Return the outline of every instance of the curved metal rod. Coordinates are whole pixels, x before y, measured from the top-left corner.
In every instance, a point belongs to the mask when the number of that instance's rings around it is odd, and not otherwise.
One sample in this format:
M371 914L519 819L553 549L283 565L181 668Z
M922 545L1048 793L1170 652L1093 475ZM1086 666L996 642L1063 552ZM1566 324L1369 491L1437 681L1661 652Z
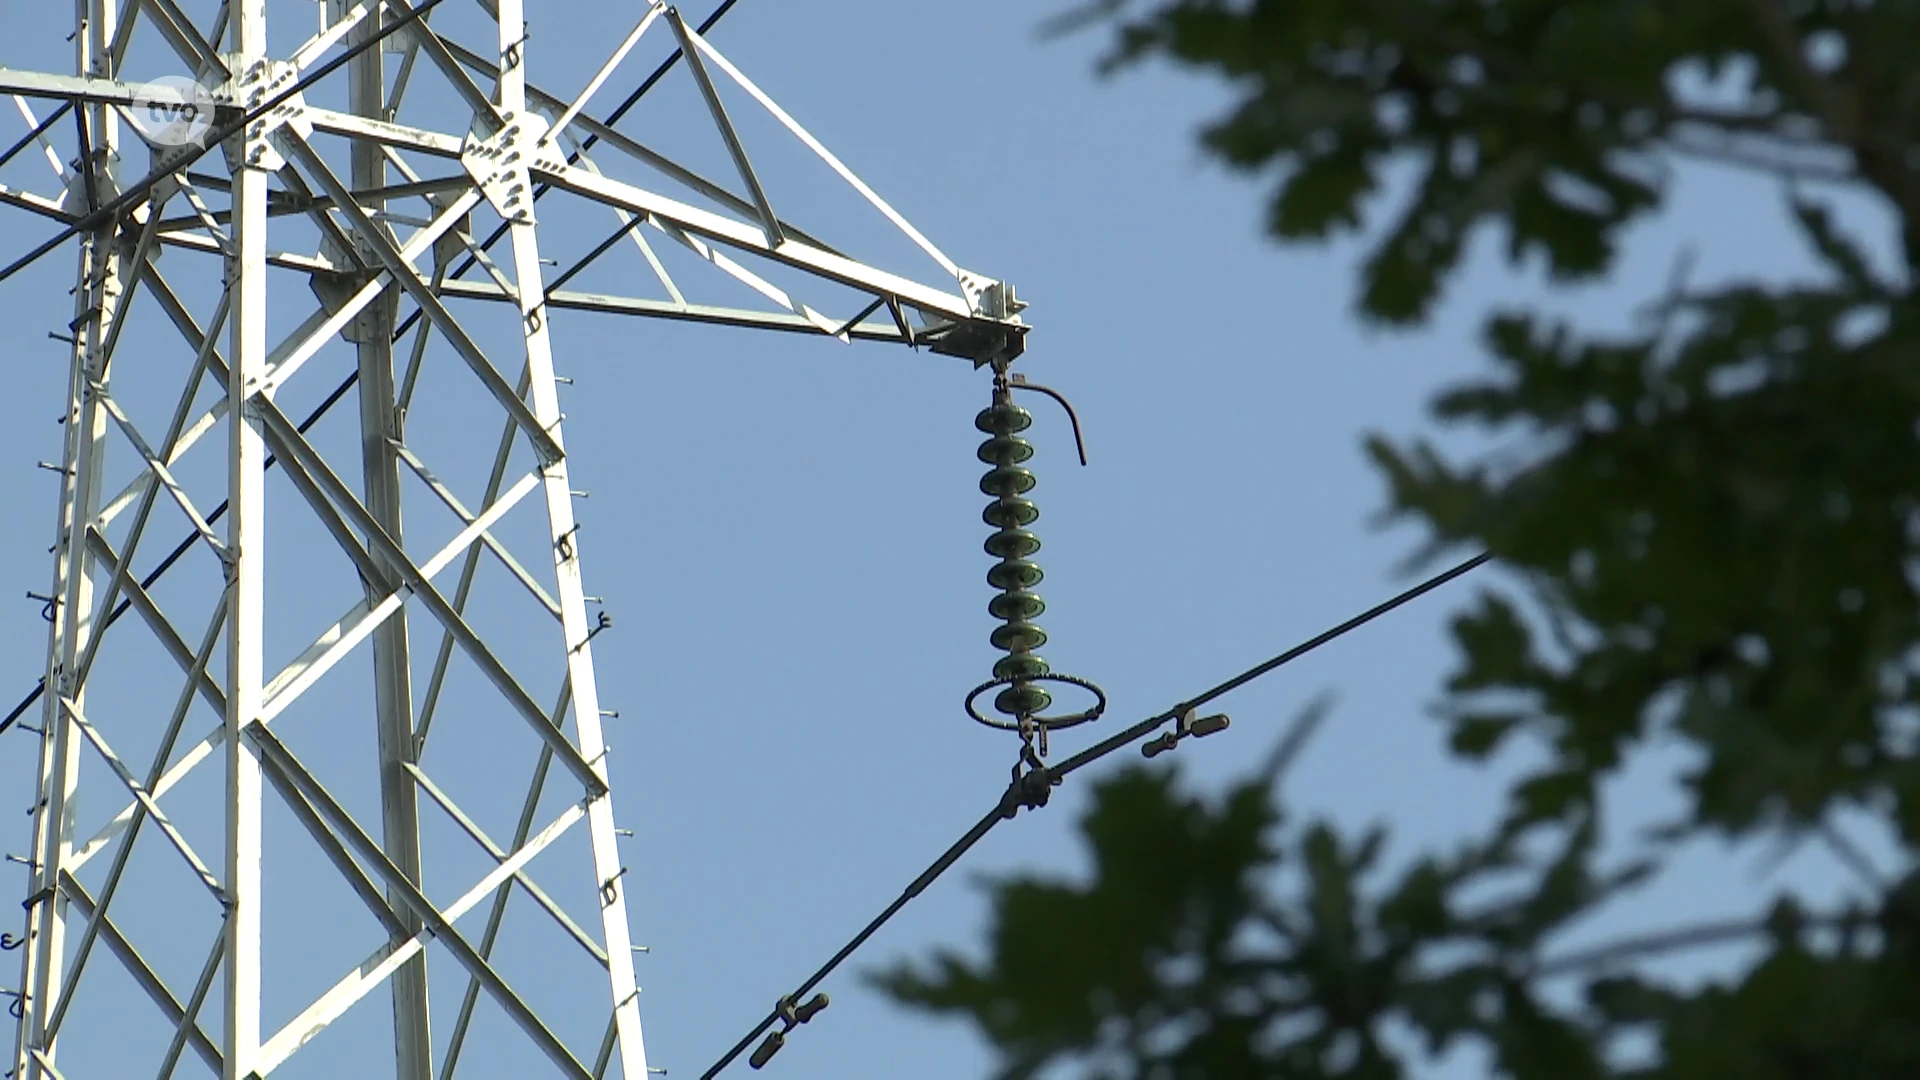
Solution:
M1075 438L1080 462L1084 468L1088 463L1087 456L1077 414L1068 400L1056 390L1029 382L1024 375L1014 374L1009 377L1009 387L1038 392L1050 397L1060 404L1068 415Z

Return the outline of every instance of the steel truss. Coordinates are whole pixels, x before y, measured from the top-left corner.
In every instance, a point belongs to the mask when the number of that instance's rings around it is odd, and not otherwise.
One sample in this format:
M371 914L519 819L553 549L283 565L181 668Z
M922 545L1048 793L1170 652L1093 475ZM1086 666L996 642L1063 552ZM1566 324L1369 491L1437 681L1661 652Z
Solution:
M984 363L1017 355L1026 332L1011 288L957 267L671 8L653 2L573 99L530 85L522 0L479 0L492 34L464 45L417 16L379 43L384 28L417 14L410 0L323 0L321 30L282 60L267 55L267 0L224 0L208 18L190 18L185 0L79 0L74 75L0 70L0 89L28 119L29 132L0 159L44 154L59 184L51 194L0 185L0 202L80 230L45 692L38 717L40 756L12 1076L60 1080L63 1043L81 1037L103 945L172 1033L131 1075L265 1078L376 990L392 1000L393 1062L399 1080L454 1078L482 995L566 1078L648 1075L627 909L628 873L620 849L591 643L604 621L590 618L554 362L553 311L585 310L904 344ZM282 1025L265 1026L262 922L271 915L263 866L263 813L270 790L379 925L385 942ZM724 101L760 107L914 243L951 282L932 287L857 261L780 216ZM320 108L304 88L215 148L149 146L157 183L104 222L88 216L135 186L142 143L126 122L153 90L118 73L139 38L157 39L232 121L345 51L345 108ZM637 43L664 34L677 48L675 78L692 79L737 174L727 184L702 176L589 114L595 96L626 74ZM455 655L491 689L491 708L529 731L533 782L516 806L461 806L438 781L424 752L475 713L467 706L435 723ZM598 1046L571 1045L497 964L508 898L517 887L590 961L606 1015ZM265 586L270 521L316 523L350 564L361 593L292 661L269 669L266 642L283 617ZM420 378L433 336L483 392L501 432L494 455L450 464L489 480L465 500L410 438L406 414L433 393ZM343 700L374 705L380 822L363 824L307 760L333 730L279 722L301 700L359 678ZM151 927L136 838L190 874L214 925L191 981L165 978L133 924ZM282 402L336 338L352 343L359 405L358 467L339 467ZM115 370L154 369L161 345L121 335L131 306L144 295L178 333L189 357L163 431L144 415L156 402L115 393ZM548 281L534 208L547 193L603 208L615 229L582 260ZM117 685L112 640L143 634L180 672L177 683L136 710L96 716L99 697ZM497 640L469 617L485 555L552 627L529 661L524 639ZM429 900L422 799L484 853L489 869L441 904ZM154 524L178 519L215 570L199 587L162 592L134 569ZM664 239L766 300L762 309L691 302L654 248ZM666 296L616 295L565 288L588 264L631 245ZM428 955L436 943L467 979L450 1038L437 1043L429 1026ZM289 334L269 333L269 270L305 278L320 302ZM454 131L401 121L409 84L436 78L462 105ZM225 828L211 837L169 814L171 794L211 771ZM530 863L583 824L587 841L558 898L536 881ZM454 300L517 308L519 334L490 352ZM864 299L831 316L773 281L776 270ZM84 774L120 806L90 836L76 828ZM203 254L225 267L201 314L192 287ZM557 699L543 705L519 674L531 666L560 675ZM413 524L434 513L458 520L450 539L424 544ZM267 514L269 468L298 494ZM109 483L109 450L131 456L131 480ZM511 838L482 826L494 810L518 812ZM414 663L418 633L440 635L431 665ZM489 917L477 938L454 923L484 905ZM574 892L593 898L586 926L567 911ZM501 230L483 245L473 223L490 212ZM295 224L318 244L273 246ZM225 435L224 460L188 453ZM516 373L496 361L511 348L525 355ZM161 268L167 250L186 252L189 266ZM138 616L108 636L120 608ZM430 672L416 706L415 668ZM650 186L615 178L640 168ZM541 816L556 789L565 809Z

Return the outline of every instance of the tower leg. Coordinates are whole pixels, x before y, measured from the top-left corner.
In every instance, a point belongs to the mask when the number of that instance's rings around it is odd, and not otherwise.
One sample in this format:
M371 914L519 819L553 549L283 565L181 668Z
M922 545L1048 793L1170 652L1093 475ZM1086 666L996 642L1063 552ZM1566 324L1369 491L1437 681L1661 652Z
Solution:
M372 639L382 802L383 847L388 857L416 888L422 884L417 785L407 769L415 757L407 607L402 607L377 628ZM402 435L395 394L390 287L357 318L353 331L357 346L364 496L368 510L394 540L402 540L400 458L395 445ZM397 1080L430 1080L432 1066L426 953L423 949L394 973L392 986ZM384 120L384 66L381 46L360 53L349 65L349 109L357 115ZM351 148L351 181L357 191L374 191L386 185L386 160L377 144L358 139ZM396 949L424 928L424 922L390 889L389 899L405 930L391 940ZM356 45L378 34L384 15L377 9L354 29L348 40ZM396 572L387 581L366 583L367 603L376 604L401 581ZM369 196L361 205L372 216L385 210L385 200Z
M579 751L604 782L609 772L595 677L567 463L562 458L541 471L551 533ZM610 982L616 1054L625 1080L646 1080L648 1071L641 1029L631 935L625 901L629 881L621 862L610 790L591 800L588 821L595 874L600 886L598 901ZM531 407L541 427L560 443L562 424L536 227L529 209L512 220L514 274L526 344ZM521 0L499 0L501 78L498 93L503 114L526 115L525 33Z
M97 568L85 536L97 519L104 468L108 419L102 400L109 375L108 348L119 309L126 269L114 222L83 237L76 285L69 388L66 406L61 501L50 606L49 657L42 700L42 749L33 822L32 891L28 899L15 1076L39 1080L54 1055L58 1032L52 1028L65 978L70 907L60 883L73 855L73 809L79 781L80 735L62 699L84 710L81 662L97 629L93 613ZM76 72L113 78L110 43L117 22L118 0L76 0ZM110 106L81 105L87 151L76 163L82 178L75 182L83 200L97 200L114 156L117 127Z
M267 450L260 420L247 398L247 385L264 375L267 352L266 271L269 175L253 156L264 145L248 139L232 168L234 254L226 268L232 315L228 390L229 472L228 548L231 553L225 748L227 841L225 883L228 894L222 1080L250 1080L259 1054L261 976L261 768L258 748L241 732L260 715L263 688L264 592L264 487ZM230 0L231 62L236 75L267 57L266 0Z

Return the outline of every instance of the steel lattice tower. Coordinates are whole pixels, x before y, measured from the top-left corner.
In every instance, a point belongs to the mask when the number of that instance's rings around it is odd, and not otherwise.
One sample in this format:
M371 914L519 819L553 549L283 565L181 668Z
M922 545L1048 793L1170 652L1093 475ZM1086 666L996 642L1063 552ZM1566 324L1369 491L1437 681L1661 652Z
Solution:
M19 722L38 735L39 770L25 897L13 1075L30 1080L89 1080L105 1039L126 1076L260 1078L300 1062L302 1047L369 997L391 999L391 1061L398 1080L524 1075L461 1045L502 1030L537 1050L548 1076L647 1076L627 900L645 876L627 871L616 814L591 639L605 623L588 595L562 423L554 314L571 309L903 344L986 364L1018 355L1026 332L1010 288L956 267L669 6L635 0L631 30L571 101L528 82L540 56L516 0L456 0L428 21L424 0L321 0L318 32L276 56L267 36L315 29L313 0L76 0L73 75L0 69L0 86L34 126L7 157L46 160L56 180L0 189L0 203L70 229L62 249L77 252L59 508L43 693ZM756 173L726 100L772 117L952 278L931 287L872 267L776 216L779 194ZM374 919L375 952L341 955L331 983L282 1024L262 1015L263 991L283 983L261 945L276 906L324 879L348 887ZM637 82L636 45L670 48L735 168L724 180L701 175L594 116L589 100L609 84ZM531 920L581 960L566 1000L596 1002L585 1019L511 979L512 940ZM535 202L598 210L615 232L551 279ZM690 302L653 246L690 251L715 284L757 291L771 311ZM527 791L440 773L433 750L477 731L488 763L534 775ZM659 283L665 299L565 288L581 267L616 249L637 251L629 276ZM351 385L358 429L329 445L293 401L333 405ZM123 78L124 59L141 47L166 57L174 80ZM416 417L433 413L444 431L482 432L474 447L435 450ZM265 839L280 816L296 823L309 857L293 878L292 842ZM345 569L323 620L306 611L332 564ZM319 358L344 356L349 379L329 397ZM358 772L374 796L357 810L334 778ZM830 317L796 297L812 286L848 306ZM368 1077L388 1068L385 1041L369 1052ZM486 909L484 933L454 922Z

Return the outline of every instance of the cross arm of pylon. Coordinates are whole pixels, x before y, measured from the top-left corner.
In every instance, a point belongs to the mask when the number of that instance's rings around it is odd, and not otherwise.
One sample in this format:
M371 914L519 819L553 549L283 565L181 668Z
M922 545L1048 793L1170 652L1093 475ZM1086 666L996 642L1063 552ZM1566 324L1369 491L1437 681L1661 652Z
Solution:
M934 322L984 327L988 333L972 342L968 354L1019 353L1026 328L1017 317L1019 306L1005 287L962 270L691 27L684 34L696 47L681 53L691 57L697 54L714 63L960 284L962 295L949 294L869 267L807 237L773 216L774 230L767 227L771 206L733 196L605 126L579 121L591 134L731 208L757 218L759 225L730 219L642 189L607 181L647 196L644 203L592 191L591 186L561 182L557 174L580 175L585 161L571 165L553 155L527 154L534 181L642 214L653 214L693 235L763 257L922 311ZM498 68L486 59L450 41L446 46L460 61L482 74L498 78ZM564 109L559 98L528 88L535 102ZM544 136L528 136L538 146ZM911 343L916 337L909 331L903 336Z

